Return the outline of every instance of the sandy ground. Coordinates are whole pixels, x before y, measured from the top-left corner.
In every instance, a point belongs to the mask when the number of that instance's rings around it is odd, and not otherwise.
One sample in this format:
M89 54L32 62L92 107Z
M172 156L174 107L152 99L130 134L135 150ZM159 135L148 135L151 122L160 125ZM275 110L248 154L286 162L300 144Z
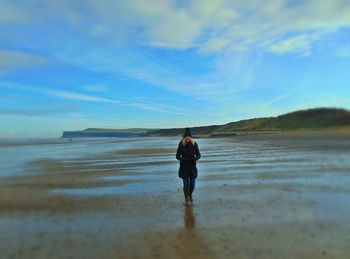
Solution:
M141 173L129 169L136 165L141 167L154 166L162 167L165 162L137 162L118 166L105 164L97 166L87 159L69 162L56 160L39 160L30 165L38 169L35 174L3 179L0 183L0 242L1 258L270 258L350 258L350 186L317 182L311 184L295 181L282 181L287 176L273 171L257 175L236 174L233 181L226 181L219 175L211 174L199 176L194 197L195 201L192 207L183 206L182 201L181 181L177 177L177 172L156 172L152 175L163 177L169 173L169 182L155 182L161 187L157 188L149 179L131 177ZM151 156L174 155L174 149L141 149L124 151L127 156ZM86 195L55 191L60 189L69 190L80 190L88 188L101 188L108 191L108 187L122 192L105 191L99 194ZM349 172L339 169L334 176L349 182ZM123 192L123 188L134 184L144 186L136 191ZM121 152L119 151L98 159L112 159ZM172 161L172 169L177 167L176 161ZM203 157L203 169L208 161Z

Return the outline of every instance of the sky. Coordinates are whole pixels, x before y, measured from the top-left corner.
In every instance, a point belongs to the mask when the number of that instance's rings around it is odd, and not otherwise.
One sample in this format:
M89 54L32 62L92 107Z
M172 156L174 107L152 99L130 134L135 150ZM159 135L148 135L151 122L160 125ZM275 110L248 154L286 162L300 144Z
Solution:
M301 109L324 107L350 108L350 0L272 0L268 1L238 0L132 0L128 1L96 0L0 0L0 138L35 137L59 137L64 130L79 130L91 127L98 128L166 128L221 124L248 118L274 116Z

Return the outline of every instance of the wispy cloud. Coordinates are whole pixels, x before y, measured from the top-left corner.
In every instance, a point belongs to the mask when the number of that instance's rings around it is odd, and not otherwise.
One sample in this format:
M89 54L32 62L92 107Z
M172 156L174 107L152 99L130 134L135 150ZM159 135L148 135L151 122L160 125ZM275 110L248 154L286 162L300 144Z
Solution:
M295 91L302 88L303 87L305 87L305 85L298 85L296 86L291 88L275 96L270 100L267 103L266 101L266 105L272 105L286 98L292 94L294 92L295 94Z
M350 58L350 45L345 45L341 47L337 50L337 52L336 53L338 57L349 58Z
M30 13L18 3L13 2L15 1L9 1L5 0L1 2L0 17L0 24L5 25L9 24L13 24L31 21L34 19L31 12L35 11L32 8Z
M123 52L118 54L119 59L113 60L110 57L113 52L102 49L96 49L93 51L82 49L71 49L64 52L57 52L55 58L71 62L86 69L90 69L99 73L108 73L118 77L121 75L125 78L135 80L164 89L189 97L199 100L210 102L222 102L236 93L249 88L256 67L259 63L261 59L261 53L241 53L234 55L229 52L224 52L220 55L217 55L214 61L207 63L210 67L207 73L194 73L190 70L187 70L188 65L185 61L183 66L164 64L159 62L159 58L151 56L147 53L139 52L134 52L133 50L123 49ZM206 65L199 63L196 69L200 70Z
M89 95L73 92L59 90L55 90L40 88L31 88L36 90L37 91L45 93L51 96L57 97L65 99L69 99L81 101L98 102L108 103L121 104L121 102L120 101L106 98Z
M312 42L314 41L314 37L312 37L308 35L298 35L298 36L285 39L282 40L272 44L269 48L268 50L273 53L279 54L294 53L299 53L303 55L304 56L310 55Z
M53 89L46 88L21 85L10 83L1 83L0 81L0 86L19 89L27 91L35 92L58 98L80 101L89 102L104 103L108 103L118 105L131 107L140 109L153 111L165 113L176 114L180 115L185 114L184 110L180 108L164 104L159 103L143 102L139 102L127 100L119 100L83 94L75 92ZM29 113L36 114L36 110ZM8 113L12 110L7 110Z
M101 84L96 84L94 85L90 85L82 86L81 89L86 91L95 92L104 92L109 90L109 87L105 86L107 85Z
M153 111L166 113L177 114L184 114L184 112L180 112L178 108L166 105L153 103L138 102L122 101L118 100L99 97L72 92L58 90L54 90L40 89L49 95L66 99L71 99L81 101L99 102L106 103L116 104L118 105L132 107L140 109Z
M124 103L123 105L148 110L160 112L170 113L179 115L183 115L187 114L186 110L176 107L164 104L153 103L147 102L132 102L128 103Z
M71 107L67 108L56 108L44 107L42 108L32 108L14 109L4 108L0 108L0 114L3 115L12 115L31 116L44 116L60 114L65 114L73 112Z
M40 66L44 66L48 64L49 63L48 59L43 57L34 55L30 53L16 51L2 50L0 48L0 75L12 72L12 69L24 68Z

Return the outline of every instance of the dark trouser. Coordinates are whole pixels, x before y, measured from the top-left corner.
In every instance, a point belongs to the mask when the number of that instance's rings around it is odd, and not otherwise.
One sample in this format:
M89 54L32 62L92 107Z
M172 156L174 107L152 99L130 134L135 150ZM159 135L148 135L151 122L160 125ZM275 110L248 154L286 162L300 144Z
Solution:
M188 177L186 178L182 178L183 180L183 189L185 191L183 192L188 191L189 195L192 195L192 193L195 187L195 178Z

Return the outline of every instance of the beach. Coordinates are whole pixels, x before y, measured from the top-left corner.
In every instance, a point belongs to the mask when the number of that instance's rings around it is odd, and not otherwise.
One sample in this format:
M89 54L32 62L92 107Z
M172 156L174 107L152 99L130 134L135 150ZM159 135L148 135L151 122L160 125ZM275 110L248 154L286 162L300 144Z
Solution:
M0 170L0 242L1 258L270 258L349 258L350 252L350 153L350 140L349 136L299 135L270 135L204 138L196 138L202 157L197 164L199 175L197 179L193 207L183 206L182 182L177 175L179 163L174 157L180 139L176 137L142 137L106 139L62 139L9 142L0 144L1 163Z

